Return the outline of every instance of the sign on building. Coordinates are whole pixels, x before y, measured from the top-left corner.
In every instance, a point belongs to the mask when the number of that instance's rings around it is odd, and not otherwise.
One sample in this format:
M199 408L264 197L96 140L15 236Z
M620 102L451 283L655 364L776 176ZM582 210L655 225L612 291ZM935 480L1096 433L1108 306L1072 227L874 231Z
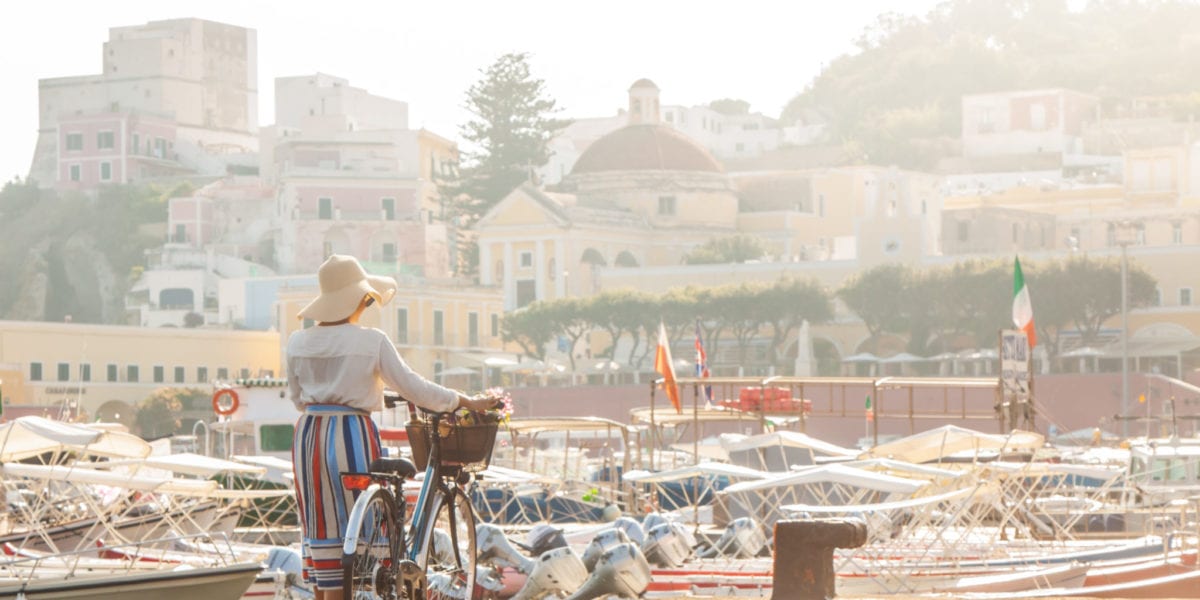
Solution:
M1027 399L1029 395L1030 373L1029 367L1030 361L1028 340L1026 334L1019 330L1003 330L1001 334L1000 355L1001 382L1007 395L1012 395L1020 399Z

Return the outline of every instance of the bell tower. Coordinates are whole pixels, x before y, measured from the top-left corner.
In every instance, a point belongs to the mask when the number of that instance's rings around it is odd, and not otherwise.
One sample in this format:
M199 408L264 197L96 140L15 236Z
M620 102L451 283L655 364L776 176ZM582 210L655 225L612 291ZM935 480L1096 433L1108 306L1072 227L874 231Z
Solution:
M656 124L660 122L659 89L651 80L642 78L633 83L629 90L629 108L628 112L630 125L639 124Z

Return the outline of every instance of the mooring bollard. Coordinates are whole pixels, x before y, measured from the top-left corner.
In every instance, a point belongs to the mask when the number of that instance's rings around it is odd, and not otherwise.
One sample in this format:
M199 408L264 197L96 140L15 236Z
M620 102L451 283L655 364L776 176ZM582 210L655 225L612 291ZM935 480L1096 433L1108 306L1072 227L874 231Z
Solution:
M821 600L835 596L835 572L833 566L833 548L857 548L866 542L866 524L861 521L837 519L821 519L801 521L780 521L775 524L773 571L773 586L771 600Z

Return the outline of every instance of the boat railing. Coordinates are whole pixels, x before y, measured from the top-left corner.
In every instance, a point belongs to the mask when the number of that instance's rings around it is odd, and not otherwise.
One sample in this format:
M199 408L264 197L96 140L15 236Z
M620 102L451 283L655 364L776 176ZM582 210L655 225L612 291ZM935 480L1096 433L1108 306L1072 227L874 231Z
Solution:
M41 577L72 578L84 569L91 574L117 575L134 572L165 569L230 566L238 562L233 544L224 532L165 536L160 538L113 544L108 544L98 541L94 547L54 553L44 553L5 547L5 554L13 553L0 561L0 576L24 582Z

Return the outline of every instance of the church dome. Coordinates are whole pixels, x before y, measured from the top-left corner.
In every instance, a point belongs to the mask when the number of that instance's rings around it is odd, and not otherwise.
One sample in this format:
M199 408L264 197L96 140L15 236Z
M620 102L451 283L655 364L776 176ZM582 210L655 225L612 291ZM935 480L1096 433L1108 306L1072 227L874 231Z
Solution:
M669 127L655 124L636 124L624 127L608 134L593 142L581 155L572 169L572 174L594 173L612 171L644 171L655 170L664 171L723 172L720 163L704 148L683 134Z

